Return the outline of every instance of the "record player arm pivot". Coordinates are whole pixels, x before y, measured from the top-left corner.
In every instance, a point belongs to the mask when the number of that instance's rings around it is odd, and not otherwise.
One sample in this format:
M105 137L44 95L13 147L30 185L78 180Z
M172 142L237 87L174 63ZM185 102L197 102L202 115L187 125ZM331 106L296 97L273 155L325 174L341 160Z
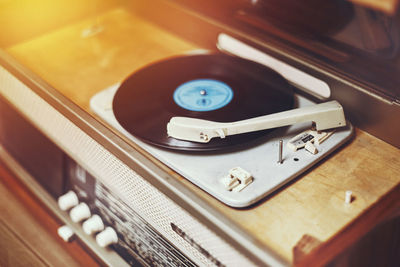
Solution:
M342 106L336 100L324 103L315 105L286 111L235 122L224 123L185 117L173 117L167 125L167 130L168 136L183 140L205 143L209 142L212 138L216 137L225 138L226 136L262 130L286 126L303 122L314 122L317 130L322 130L345 126L346 123Z

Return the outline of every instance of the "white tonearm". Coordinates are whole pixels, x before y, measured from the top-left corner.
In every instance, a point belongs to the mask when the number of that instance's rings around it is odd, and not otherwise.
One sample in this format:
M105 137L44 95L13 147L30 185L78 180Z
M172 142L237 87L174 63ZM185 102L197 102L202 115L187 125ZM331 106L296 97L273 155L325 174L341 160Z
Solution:
M314 122L317 130L322 130L339 127L344 127L346 123L342 106L336 100L324 103L315 105L281 112L240 121L224 123L186 117L172 117L167 126L167 130L168 136L182 140L206 143L215 137L225 138L226 136L262 130L286 126L303 122Z

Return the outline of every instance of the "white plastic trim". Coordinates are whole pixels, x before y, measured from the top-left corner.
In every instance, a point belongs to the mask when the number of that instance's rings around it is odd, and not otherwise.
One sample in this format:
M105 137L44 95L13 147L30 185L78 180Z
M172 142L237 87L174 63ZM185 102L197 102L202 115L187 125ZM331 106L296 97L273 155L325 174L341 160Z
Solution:
M269 55L246 44L226 34L222 33L218 37L218 47L222 50L232 54L258 63L266 66L274 70L280 74L295 86L311 94L320 98L327 99L330 97L331 93L330 87L327 83L308 74L281 61Z

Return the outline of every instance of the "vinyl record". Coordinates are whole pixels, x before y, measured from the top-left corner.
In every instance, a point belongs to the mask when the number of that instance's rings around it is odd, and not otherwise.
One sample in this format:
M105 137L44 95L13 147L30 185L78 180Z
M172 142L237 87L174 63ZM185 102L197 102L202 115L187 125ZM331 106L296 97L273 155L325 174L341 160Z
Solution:
M116 118L122 127L133 135L150 144L170 149L193 151L205 151L225 149L248 142L265 135L268 131L262 131L212 139L209 143L201 143L179 140L167 136L167 124L173 116L183 116L222 122L232 122L283 111L293 108L293 89L281 75L261 65L241 58L220 54L204 54L176 57L154 63L137 71L124 81L117 91L113 101L113 110Z

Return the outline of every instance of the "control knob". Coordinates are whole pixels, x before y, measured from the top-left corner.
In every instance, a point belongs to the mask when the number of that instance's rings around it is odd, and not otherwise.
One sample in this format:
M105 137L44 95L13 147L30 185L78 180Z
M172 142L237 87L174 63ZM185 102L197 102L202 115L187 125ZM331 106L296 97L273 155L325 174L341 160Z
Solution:
M92 234L103 230L104 229L104 225L102 220L99 215L95 214L94 215L84 222L82 226L84 231L87 235L91 235Z
M91 215L90 209L86 203L83 202L71 209L70 213L70 217L72 221L76 223L89 218Z
M118 238L117 234L113 228L111 227L106 227L105 229L96 236L96 240L97 244L101 247L106 247L112 244L114 244L118 242Z
M58 198L58 205L60 208L60 209L64 211L69 209L77 205L78 205L79 201L77 196L75 192L71 190L69 191L63 195Z

